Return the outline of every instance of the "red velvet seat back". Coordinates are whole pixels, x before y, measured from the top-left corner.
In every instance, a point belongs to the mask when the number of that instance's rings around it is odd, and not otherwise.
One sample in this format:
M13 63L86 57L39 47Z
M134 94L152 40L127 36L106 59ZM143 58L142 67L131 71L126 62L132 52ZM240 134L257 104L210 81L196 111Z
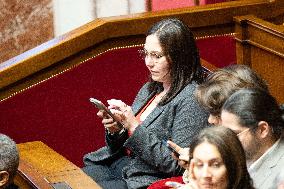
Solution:
M107 99L114 98L123 100L131 105L136 94L148 77L146 68L143 61L138 56L137 47L113 50L105 53L89 60L72 69L54 77L24 91L4 101L0 102L0 132L8 135L14 139L17 143L38 140L42 141L77 165L82 167L82 158L84 154L97 149L104 145L104 129L100 120L96 115L97 110L89 101L90 96L102 100L105 104Z
M232 64L236 64L236 41L234 35L228 34L229 35L214 36L201 38L197 40L197 45L199 49L200 55L200 57L210 63L219 68L221 68Z

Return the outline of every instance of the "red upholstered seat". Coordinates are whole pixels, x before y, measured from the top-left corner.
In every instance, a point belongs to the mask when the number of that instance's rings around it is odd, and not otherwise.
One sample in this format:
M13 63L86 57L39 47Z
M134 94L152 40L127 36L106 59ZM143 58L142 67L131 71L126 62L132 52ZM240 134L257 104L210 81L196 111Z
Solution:
M232 64L236 64L236 43L235 38L233 34L227 34L229 35L213 36L205 37L197 39L197 45L200 53L200 57L208 62L209 62L219 68L227 66Z
M89 101L89 97L94 97L104 102L108 99L113 98L121 99L129 104L131 104L135 96L140 88L148 78L148 73L144 63L138 56L137 47L112 50L90 59L70 70L56 76L15 95L8 99L0 102L0 117L1 123L0 128L0 132L9 135L18 143L38 140L43 142L70 160L78 166L82 166L82 158L84 154L95 150L104 145L104 129L99 118L96 116L97 110Z

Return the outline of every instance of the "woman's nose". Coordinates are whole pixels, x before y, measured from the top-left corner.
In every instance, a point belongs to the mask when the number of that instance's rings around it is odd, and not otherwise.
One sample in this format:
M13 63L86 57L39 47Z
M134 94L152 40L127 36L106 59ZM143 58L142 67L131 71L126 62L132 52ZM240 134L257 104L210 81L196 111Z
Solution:
M152 67L154 64L154 62L151 57L147 56L145 58L145 62L146 66Z
M202 177L207 178L212 176L212 174L211 173L208 165L207 165L203 167L202 172Z

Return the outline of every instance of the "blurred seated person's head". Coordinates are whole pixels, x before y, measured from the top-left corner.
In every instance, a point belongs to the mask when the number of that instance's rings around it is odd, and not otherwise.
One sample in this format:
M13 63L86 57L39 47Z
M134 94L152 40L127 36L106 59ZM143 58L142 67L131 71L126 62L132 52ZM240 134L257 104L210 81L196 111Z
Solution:
M234 132L227 128L220 126L218 127L210 127L205 129L200 132L198 136L194 139L190 146L190 157L191 161L190 168L191 172L190 177L194 184L200 189L207 188L209 185L211 188L226 189L230 188L241 189L246 189L253 188L251 179L249 174L247 170L246 163L245 154L241 144L238 138Z
M5 135L0 133L0 189L2 189L6 188L11 184L13 183L14 175L15 177L19 164L19 156L16 144L12 139Z
M230 96L223 106L221 114L222 125L231 129L237 134L241 142L246 153L247 164L249 165L249 171L255 184L255 187L258 188L264 184L268 185L269 183L275 187L275 179L283 168L284 162L284 140L283 136L284 122L282 118L283 113L274 97L265 91L258 89L241 89ZM271 188L269 187L261 187L264 188Z
M196 97L198 101L210 114L208 120L209 124L220 124L221 119L220 118L221 108L224 103L230 95L231 95L236 91L243 88L260 88L264 90L268 91L268 88L264 80L259 76L251 69L247 66L243 65L232 65L227 67L219 69L208 76L205 82L198 86L196 93Z
M254 89L242 89L233 94L225 103L222 109L221 117L222 121L222 125L231 129L238 135L240 140L243 144L247 156L247 160L252 161L256 160L271 146L279 139L282 133L284 128L284 124L282 118L282 113L276 100L268 93L262 90Z

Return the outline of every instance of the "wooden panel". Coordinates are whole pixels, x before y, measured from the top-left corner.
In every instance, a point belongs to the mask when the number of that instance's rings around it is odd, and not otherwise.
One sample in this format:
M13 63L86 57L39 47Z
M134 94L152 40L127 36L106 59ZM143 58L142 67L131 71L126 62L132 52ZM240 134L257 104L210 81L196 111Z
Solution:
M34 188L30 183L28 179L26 177L19 174L17 174L14 179L14 183L18 186L21 188L19 189L34 189Z
M280 0L271 1L267 0L248 0L246 1L235 1L181 9L177 10L170 10L151 13L136 14L125 16L104 18L98 19L66 34L58 37L43 44L20 55L0 64L0 99L4 98L14 93L30 86L48 77L53 74L60 73L63 67L69 67L110 48L121 46L137 44L141 44L144 39L144 34L152 24L166 17L176 17L181 19L191 27L197 37L217 34L232 33L234 29L233 17L240 15L253 14L261 18L270 19L284 14L284 1Z
M66 182L72 189L80 189L84 188L93 189L99 189L100 187L78 167L56 152L43 143L38 141L18 144L18 148L20 153L20 161L19 172L18 177L25 178L31 187L37 188L50 189L52 188L50 183L62 182ZM21 179L17 178L15 182L24 188L28 188L25 183L21 183Z
M41 189L52 189L52 187L45 178L44 176L43 176L36 170L25 160L21 158L18 170L18 172L14 180L15 180L15 184L21 188L22 189L34 189L32 188Z
M246 64L250 66L264 78L268 82L271 93L275 96L279 103L284 103L284 36L284 25L277 25L263 20L249 14L248 16L235 17L236 25L237 55L238 60L236 61L240 64Z

